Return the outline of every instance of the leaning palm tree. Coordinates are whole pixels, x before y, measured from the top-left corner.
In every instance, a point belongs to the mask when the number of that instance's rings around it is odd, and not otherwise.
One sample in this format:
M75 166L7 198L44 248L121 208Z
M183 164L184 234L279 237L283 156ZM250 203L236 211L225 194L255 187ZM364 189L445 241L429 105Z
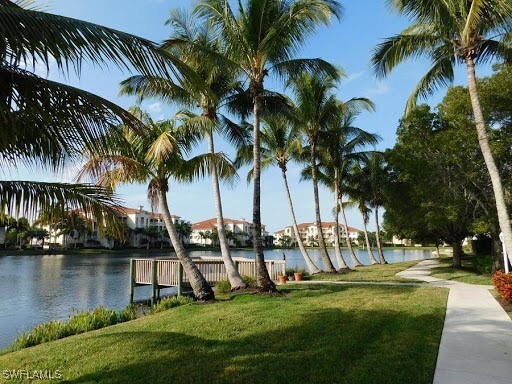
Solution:
M309 255L305 247L299 231L287 178L287 168L289 161L302 149L299 132L293 130L287 117L283 116L274 115L263 118L263 129L261 133L261 167L263 171L267 167L277 165L281 171L287 200L292 220L292 226L294 231L295 239L307 266L311 274L313 274L321 272ZM239 150L235 164L249 163L252 157L251 148L248 146ZM248 176L252 178L252 170Z
M367 153L364 148L369 145L375 145L380 138L378 135L372 134L354 125L354 121L359 111L354 110L355 106L350 109L350 104L345 104L339 111L335 119L326 131L320 132L320 140L319 153L320 165L319 174L321 175L320 180L333 190L334 194L334 213L336 228L335 245L336 256L339 265L345 264L339 246L339 211L343 212L345 231L345 238L353 264L358 267L362 265L356 256L349 238L348 229L348 225L343 205L344 181L352 164L365 158Z
M370 196L369 189L370 191L368 176L362 167L360 163L354 163L349 171L347 193L351 200L351 205L357 206L357 207L361 214L363 219L363 231L369 259L371 264L377 264L379 263L374 256L369 239L367 226L370 218L371 209L369 208L368 203Z
M342 7L334 0L253 0L239 1L237 11L233 10L228 0L202 0L197 6L196 11L218 29L227 47L226 55L230 63L240 71L248 82L247 96L251 101L253 117L253 230L254 248L258 274L258 284L264 291L276 291L275 285L271 280L264 262L261 226L260 197L261 172L260 145L260 120L265 108L263 97L265 93L265 78L273 74L283 77L293 76L305 70L335 72L333 67L321 59L292 59L308 36L312 34L320 24L328 24L332 16L340 17Z
M406 112L412 110L418 98L430 95L439 87L451 83L454 77L453 69L456 63L465 64L467 70L468 86L479 143L492 183L500 227L504 235L506 247L512 250L512 230L501 179L490 147L486 126L479 99L475 71L475 64L488 62L493 59L502 59L512 62L512 2L508 0L447 0L441 1L419 0L395 0L389 1L395 10L412 18L413 24L398 35L388 38L376 48L372 60L378 76L385 76L404 60L420 56L427 56L433 65L415 88L407 103Z
M309 74L305 73L293 79L289 84L292 88L295 98L292 115L296 126L305 136L309 146L309 150L305 156L309 161L309 166L314 193L315 219L318 235L318 241L325 272L332 273L336 271L327 251L323 233L320 211L320 206L318 184L318 148L319 134L323 130L334 120L340 104L335 96L333 91L340 76L338 73L334 76L322 74Z
M0 46L0 119L2 127L0 131L0 163L2 168L16 165L22 162L26 165L57 169L67 162L80 158L81 148L86 147L91 151L105 150L107 146L98 139L121 122L137 127L137 120L126 111L114 104L91 93L37 76L32 69L43 66L50 73L51 63L56 62L56 71L66 75L73 73L80 74L83 63L92 63L100 67L107 67L112 64L123 70L134 68L145 73L171 73L180 78L182 73L189 73L180 61L161 53L151 41L106 27L83 21L47 13L31 7L29 1L0 0L0 24L3 28ZM40 209L49 210L72 208L80 208L88 214L92 212L98 220L103 220L106 206L107 213L113 213L111 208L118 203L112 200L112 194L103 188L87 185L1 180L0 185L0 215L11 213L15 215L28 214L35 216Z
M199 107L201 111L200 115L185 110L180 113L183 123L188 129L201 133L207 137L209 153L215 154L214 133L224 136L236 147L246 144L249 132L243 127L236 124L220 112L224 105L230 101L239 88L236 71L226 71L217 57L205 56L196 46L221 53L225 49L206 23L201 24L195 19L184 13L175 10L167 21L173 28L173 32L170 38L164 46L172 55L180 58L184 63L190 67L205 84L205 88L199 88L196 83L184 82L183 87L177 86L172 78L164 77L139 75L133 76L122 82L122 93L135 94L140 98L149 97L155 97L161 100L187 107ZM232 290L244 289L246 285L238 271L230 253L228 240L226 234L219 183L219 178L216 168L212 167L209 171L211 175L217 216L218 239L225 268ZM170 43L175 39L184 40L194 42L194 48L190 45L177 45Z
M140 116L146 127L142 135L125 128L125 142L120 145L112 146L109 154L91 157L82 170L80 176L91 176L101 185L107 185L114 188L120 184L129 183L148 183L148 198L153 208L160 206L164 222L177 256L190 280L195 296L200 300L210 300L214 298L214 294L211 288L184 248L172 220L167 198L167 194L169 190L169 179L173 178L182 181L188 181L198 176L205 174L210 167L217 166L220 175L226 177L234 172L232 168L222 155L214 154L200 155L185 161L184 154L188 153L198 138L177 126L173 120L155 122L146 114L137 109L133 112Z
M289 84L295 96L295 101L292 114L294 118L294 122L298 129L302 131L308 143L308 156L309 168L313 185L316 223L318 234L318 240L325 272L336 272L330 259L324 239L321 221L318 184L319 180L318 160L321 137L322 132L328 131L329 127L337 124L340 114L359 111L364 109L373 111L373 104L370 100L363 98L354 98L345 102L338 100L334 93L338 80L342 73L338 72L335 76L320 74L303 74L293 79Z
M364 170L367 174L370 197L369 202L374 211L374 215L376 228L376 240L379 259L381 264L387 264L382 248L380 236L379 211L379 207L383 206L383 186L388 177L384 157L382 152L372 152L364 161Z

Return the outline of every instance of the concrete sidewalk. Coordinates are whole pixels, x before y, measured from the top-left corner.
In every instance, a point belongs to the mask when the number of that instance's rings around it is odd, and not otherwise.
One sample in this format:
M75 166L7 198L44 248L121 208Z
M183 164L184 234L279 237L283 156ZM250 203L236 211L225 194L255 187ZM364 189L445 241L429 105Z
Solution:
M420 280L427 282L435 286L450 288L446 314L434 377L434 384L512 384L512 320L497 302L489 291L493 286L481 286L438 279L430 276L432 268L439 264L436 260L425 260L410 268L397 274L402 277Z

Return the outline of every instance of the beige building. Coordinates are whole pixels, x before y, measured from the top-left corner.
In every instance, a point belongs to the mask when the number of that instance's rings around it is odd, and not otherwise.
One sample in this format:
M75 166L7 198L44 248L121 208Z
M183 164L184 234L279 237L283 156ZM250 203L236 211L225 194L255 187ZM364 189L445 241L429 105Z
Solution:
M307 223L302 223L298 224L299 233L306 246L313 246L318 245L318 230L316 224L312 222ZM274 245L280 245L288 236L291 240L291 245L296 243L294 232L292 226L288 226L283 229L274 233ZM334 222L322 222L322 230L326 244L330 246L334 245L336 225ZM344 242L346 230L348 234L352 242L357 244L360 230L349 226L339 225L341 241Z
M127 245L135 247L146 247L149 240L144 235L137 233L136 228L144 228L155 227L160 230L164 231L166 230L162 214L144 210L142 205L138 209L120 206L116 208L121 219L131 231L129 236ZM103 236L99 230L97 222L93 221L91 229L85 233L79 233L71 235L56 235L57 231L48 228L50 233L50 242L62 245L68 245L76 243L80 243L87 247L100 246L111 248L115 245L115 240L107 237ZM182 220L179 216L172 215L173 224ZM163 239L162 242L169 247L169 239Z
M243 219L237 220L228 218L224 218L225 230L226 228L229 244L231 246L244 246L249 245L252 237L253 229L253 224ZM217 218L212 218L210 219L195 223L192 226L192 232L189 238L189 243L198 245L207 246L215 245L216 241L209 236L217 227ZM269 234L266 230L264 225L262 223L262 235L263 239L267 238Z

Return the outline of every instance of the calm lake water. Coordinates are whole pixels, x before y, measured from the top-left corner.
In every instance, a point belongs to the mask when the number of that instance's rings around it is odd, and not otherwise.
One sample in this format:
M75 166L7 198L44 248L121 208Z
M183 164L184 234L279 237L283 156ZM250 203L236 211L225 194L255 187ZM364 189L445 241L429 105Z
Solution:
M152 253L149 257L143 254L131 253L125 256L117 255L68 255L0 256L0 348L7 346L23 331L31 329L34 325L51 320L64 320L75 310L88 310L101 305L105 307L119 310L129 303L129 258L153 258L172 257L172 253L163 251L161 255ZM417 250L387 249L384 254L389 263L410 260L419 260L431 257L431 251ZM302 256L298 250L265 250L265 259L281 259L284 251L288 267L305 266ZM135 300L147 299L151 296L150 287L137 287L135 291ZM233 251L231 256L253 258L253 251ZM316 263L321 266L319 250L309 250L310 254ZM195 256L220 255L215 252L193 251L190 255ZM358 250L358 256L363 263L369 264L366 251ZM331 256L334 261L334 251L330 250ZM162 290L162 293L173 292L170 290ZM344 255L348 261L348 256L345 250Z

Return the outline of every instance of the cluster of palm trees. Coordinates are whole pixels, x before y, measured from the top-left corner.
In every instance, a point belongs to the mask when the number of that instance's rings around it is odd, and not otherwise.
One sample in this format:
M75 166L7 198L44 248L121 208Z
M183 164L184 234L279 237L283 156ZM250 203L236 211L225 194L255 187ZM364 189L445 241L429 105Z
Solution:
M357 97L342 103L335 97L334 90L341 75L340 70L324 60L296 58L296 54L316 29L341 16L342 6L335 0L247 0L233 4L227 0L201 0L191 15L175 12L168 21L173 33L161 45L111 29L26 8L14 1L0 0L0 24L5 26L1 44L0 83L0 162L10 165L20 162L57 169L86 153L87 159L78 180L93 180L94 184L70 184L0 181L0 214L76 208L101 220L115 217L116 199L112 192L121 183L148 183L148 200L154 209L159 206L174 249L190 280L197 299L214 299L214 293L185 250L171 217L168 200L172 181L188 182L211 173L217 211L219 240L231 287L237 289L245 286L231 258L224 228L219 180L231 182L237 177L234 165L223 153L215 152L214 133L221 133L238 148L252 143L251 149L241 151L240 158L252 157L254 247L259 286L265 291L276 290L264 264L260 210L261 167L274 163L281 168L286 187L286 163L294 157L307 165L303 177L311 179L314 187L316 220L324 272L335 272L322 235L318 188L320 182L333 190L336 221L340 211L345 219L343 197L348 195L364 216L366 226L372 207L378 221L378 208L382 203L377 168L382 168L381 155L364 151L364 147L375 143L378 138L353 126L355 116L361 111L374 108L369 100ZM512 6L508 0L448 0L434 3L426 0L394 0L391 5L417 22L401 34L386 40L376 50L373 59L377 72L383 76L404 59L421 54L429 54L434 65L415 90L409 105L419 96L427 95L453 78L452 67L457 61L467 63L469 87L480 141L493 184L501 226L508 246L512 250L512 235L498 172L489 150L474 79L474 63L496 56L511 59L510 38ZM179 105L182 109L172 120L156 121L139 108L126 111L107 101L83 91L36 76L26 69L41 63L49 69L51 59L55 59L59 71L66 74L74 70L78 75L84 60L103 66L108 62L139 72L122 83L122 92L142 98L153 98ZM267 89L267 79L272 76L283 81L294 97L290 98ZM193 147L202 139L208 139L209 152L189 158ZM235 124L223 111L242 120L252 116L252 123ZM318 271L302 244L301 250L311 271ZM337 245L336 253L339 269L345 269L346 265ZM286 188L292 218L294 214L289 192ZM355 266L361 264L350 249ZM380 251L379 262L386 262Z

